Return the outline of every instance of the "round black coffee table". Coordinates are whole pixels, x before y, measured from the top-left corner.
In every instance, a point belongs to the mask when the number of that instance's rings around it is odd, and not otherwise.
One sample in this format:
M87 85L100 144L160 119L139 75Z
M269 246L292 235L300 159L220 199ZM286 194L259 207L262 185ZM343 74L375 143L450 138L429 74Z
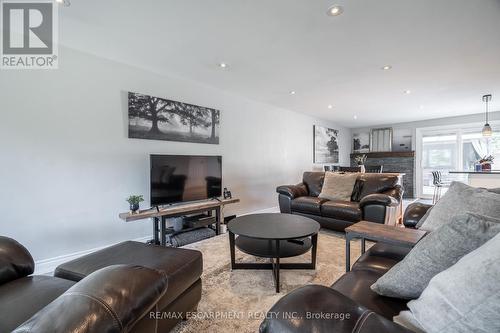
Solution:
M319 223L311 219L297 215L287 214L255 214L239 217L229 222L228 227L230 244L231 260L231 265L232 269L272 269L276 290L279 293L280 285L280 269L315 269L316 264L317 242L318 234L320 227ZM271 263L235 263L235 247L248 254L259 257L269 258ZM298 256L309 251L310 249L312 257L310 263L280 263L280 259L290 257Z

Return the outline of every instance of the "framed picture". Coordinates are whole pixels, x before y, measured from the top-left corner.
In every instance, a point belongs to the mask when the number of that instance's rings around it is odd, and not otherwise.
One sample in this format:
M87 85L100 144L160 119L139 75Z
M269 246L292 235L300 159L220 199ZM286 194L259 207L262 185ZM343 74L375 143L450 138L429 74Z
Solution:
M314 150L313 163L339 163L339 150L338 137L339 131L325 127L314 125L313 129L314 133L313 146L314 144Z
M370 152L370 134L369 132L366 132L362 133L354 133L353 136L353 153L365 153Z
M371 130L371 152L387 152L392 151L392 138L393 132L392 128L377 128Z
M137 93L129 92L128 97L129 138L175 141L214 144L219 144L220 111L215 109L170 100Z

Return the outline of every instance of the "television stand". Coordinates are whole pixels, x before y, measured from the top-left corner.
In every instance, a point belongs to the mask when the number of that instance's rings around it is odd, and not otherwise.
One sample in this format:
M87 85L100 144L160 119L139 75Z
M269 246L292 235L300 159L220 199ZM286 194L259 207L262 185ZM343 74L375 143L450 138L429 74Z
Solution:
M166 207L143 210L133 213L128 212L119 214L119 218L126 222L136 221L151 218L153 221L153 238L155 243L164 246L166 245L166 239L167 231L166 224L168 218L178 217L190 214L209 212L210 215L215 210L215 227L216 235L219 235L219 226L223 219L222 208L226 205L237 203L241 200L238 199L220 199L216 200L210 200L188 203L180 205L175 205Z

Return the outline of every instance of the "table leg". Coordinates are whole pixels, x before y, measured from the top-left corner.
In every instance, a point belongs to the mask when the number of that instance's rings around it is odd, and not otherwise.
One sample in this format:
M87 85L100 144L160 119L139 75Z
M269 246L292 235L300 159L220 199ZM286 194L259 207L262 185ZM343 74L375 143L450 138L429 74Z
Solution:
M276 263L276 279L275 277L276 285L276 293L279 293L280 291L280 240L276 240L276 250L277 254Z
M221 220L221 208L220 206L215 209L216 213L216 235L219 235L219 232Z
M166 218L164 217L161 218L160 229L160 234L161 244L162 246L166 246Z
M312 265L312 269L316 269L317 248L318 235L319 234L316 234L311 237L312 245L312 253L311 251L312 258L312 262L311 260Z
M361 254L364 254L366 251L366 242L365 238L361 238Z
M235 234L230 231L228 231L230 246L231 265L231 269L234 269L235 265Z
M159 232L159 219L158 217L154 217L153 220L153 240L155 245L159 245L160 243L158 234Z
M346 233L346 272L349 272L350 270L350 238L348 233Z

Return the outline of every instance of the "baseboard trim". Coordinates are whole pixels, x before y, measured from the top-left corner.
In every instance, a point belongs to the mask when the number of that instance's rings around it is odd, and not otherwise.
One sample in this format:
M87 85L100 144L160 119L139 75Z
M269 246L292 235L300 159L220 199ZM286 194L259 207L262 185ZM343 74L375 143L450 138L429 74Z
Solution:
M91 253L105 248L114 245L118 243L114 243L103 246L87 250L81 251L76 252L55 257L52 258L35 261L35 270L34 274L41 275L53 273L57 266L64 263L78 258ZM143 237L134 239L132 241L145 242L151 239L151 236Z
M105 248L117 244L115 243L87 250L76 252L55 257L47 259L40 260L35 262L35 274L41 275L45 274L49 274L53 272L60 264L70 261L91 253ZM241 216L253 214L272 213L279 213L279 206L274 206L276 207L272 207L251 212L238 215ZM152 236L143 237L134 239L134 241L143 242L150 240Z

